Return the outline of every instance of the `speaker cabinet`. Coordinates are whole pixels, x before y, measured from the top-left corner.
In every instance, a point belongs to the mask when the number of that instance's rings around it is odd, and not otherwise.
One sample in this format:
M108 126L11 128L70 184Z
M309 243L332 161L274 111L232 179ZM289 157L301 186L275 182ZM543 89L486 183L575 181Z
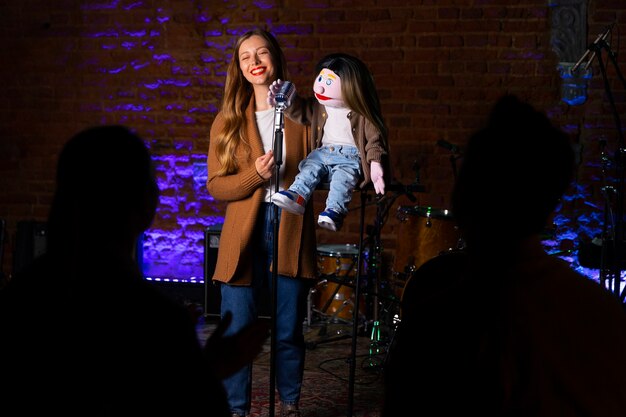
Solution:
M220 237L222 228L222 224L209 226L205 229L204 264L204 287L205 291L204 298L204 312L205 316L220 316L220 310L221 296L219 284L212 281L212 277L215 270Z
M47 246L47 226L45 222L30 221L18 221L17 228L14 253L13 258L13 274L17 273L32 262L36 258L46 252Z
M216 263L222 228L222 224L210 226L205 229L204 267L204 275L205 295L204 312L205 316L211 316L220 317L221 294L220 287L221 283L212 281ZM260 296L259 305L259 316L263 318L271 318L271 308L270 295L268 290L265 287Z

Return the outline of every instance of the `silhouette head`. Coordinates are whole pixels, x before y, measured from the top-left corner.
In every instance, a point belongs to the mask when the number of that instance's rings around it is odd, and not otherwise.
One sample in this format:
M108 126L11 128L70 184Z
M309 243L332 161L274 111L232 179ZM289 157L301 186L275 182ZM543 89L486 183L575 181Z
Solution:
M487 125L472 135L468 142L452 195L453 214L469 245L478 240L495 239L502 244L502 239L518 240L543 231L551 214L556 208L573 177L574 153L567 135L551 123L547 116L514 96L508 95L501 98L492 109Z
M55 250L59 244L62 247L84 245L87 239L93 244L117 240L131 245L141 233L150 226L155 214L159 192L156 182L150 153L143 140L126 127L112 125L93 127L79 132L66 143L59 156L57 166L56 188L48 221L49 232L48 237L49 250Z

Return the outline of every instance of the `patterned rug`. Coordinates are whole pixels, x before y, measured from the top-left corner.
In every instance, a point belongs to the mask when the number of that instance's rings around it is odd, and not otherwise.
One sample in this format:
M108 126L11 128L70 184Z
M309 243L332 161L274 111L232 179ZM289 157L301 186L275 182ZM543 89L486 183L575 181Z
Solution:
M352 339L352 324L319 322L313 322L305 326L305 337L307 344L304 377L300 406L302 417L336 417L343 416L366 417L379 417L383 397L382 384L382 367L385 357L387 342L377 336L372 338L372 331L359 330L356 337ZM256 359L253 368L252 405L250 417L270 417L269 403L270 341L268 340L263 352ZM210 335L215 324L199 324L199 336L203 341ZM281 415L277 403L273 411L276 416ZM278 394L273 397L278 403ZM352 370L350 363L355 363Z

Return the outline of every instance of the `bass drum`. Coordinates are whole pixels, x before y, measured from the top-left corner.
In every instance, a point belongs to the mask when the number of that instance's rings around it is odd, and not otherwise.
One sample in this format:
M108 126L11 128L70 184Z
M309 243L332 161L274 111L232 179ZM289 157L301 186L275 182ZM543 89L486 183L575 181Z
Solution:
M398 217L402 223L399 224L398 242L394 267L396 272L408 272L416 269L430 259L444 252L458 250L463 248L464 242L454 220L450 210L443 209L426 206L400 206L398 210Z

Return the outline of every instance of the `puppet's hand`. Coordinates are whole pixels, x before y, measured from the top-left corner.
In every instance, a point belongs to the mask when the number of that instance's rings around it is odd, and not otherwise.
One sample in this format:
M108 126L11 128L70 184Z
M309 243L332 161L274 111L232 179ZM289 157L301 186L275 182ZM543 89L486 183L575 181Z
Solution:
M383 172L382 165L378 162L372 161L370 165L370 177L373 184L375 190L377 194L383 195L385 192L385 183L383 177Z
M285 82L285 81L278 79L272 83L269 87L267 99L267 103L272 107L276 107L276 94L280 91L281 87ZM289 107L291 103L290 101L285 103L285 107ZM293 86L294 93L295 95L295 86Z

